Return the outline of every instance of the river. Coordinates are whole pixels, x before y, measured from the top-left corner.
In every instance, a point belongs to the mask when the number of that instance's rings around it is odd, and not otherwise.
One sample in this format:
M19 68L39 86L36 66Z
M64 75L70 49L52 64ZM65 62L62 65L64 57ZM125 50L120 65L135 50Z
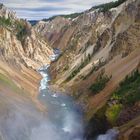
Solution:
M42 79L40 83L39 92L40 92L39 97L38 97L41 103L47 107L47 124L46 122L38 128L34 130L31 139L36 140L86 140L83 138L84 132L83 113L81 107L77 105L71 97L61 93L57 92L52 92L49 87L49 83L50 79L49 72L48 67L49 69L49 65L47 65L42 67L37 71L42 75ZM116 130L112 129L108 130L106 134L100 135L97 138L97 140L115 140L116 137L118 132ZM59 55L59 49L54 52L58 55L54 55L50 57L53 62Z
M32 101L24 96L25 95L18 95L15 93L12 97L10 91L9 93L1 92L0 96L1 98L0 119L0 139L3 140L87 140L84 138L84 132L83 113L81 107L76 104L72 98L64 94L57 92L53 92L50 90L48 82L50 81L49 73L48 69L50 65L46 65L38 70L38 72L42 75L42 79L40 82L39 94L38 98L41 103L42 104L47 107L47 112L38 110ZM117 134L115 130L109 130L106 134L98 136L97 140L115 140L115 138ZM56 56L51 56L51 59L54 60Z
M58 92L53 92L50 90L48 82L50 81L49 72L48 70L49 66L50 65L47 65L39 69L39 72L42 76L43 77L40 83L40 87L39 89L40 93L39 95L39 99L47 108L48 113L47 114L47 121L50 122L46 124L40 128L35 131L35 135L39 130L38 138L36 135L34 138L34 140L39 140L41 136L41 140L85 140L83 137L84 132L83 115L82 111L80 106L76 105L72 98L71 97L64 94L62 94ZM108 130L106 134L99 135L97 138L97 140L115 140L116 137L118 132L116 130L112 129L110 130Z
M43 77L40 83L40 87L39 89L40 93L38 98L47 108L47 124L38 129L34 131L34 134L38 133L39 136L37 136L42 138L40 140L83 140L83 123L82 119L83 117L81 109L79 106L77 106L71 97L65 95L58 92L52 92L49 87L48 83L50 80L49 74L48 73L48 69L49 65L48 65L39 69L39 72L42 76ZM34 138L34 140L39 140L37 137L36 135ZM39 130L39 134L38 132Z

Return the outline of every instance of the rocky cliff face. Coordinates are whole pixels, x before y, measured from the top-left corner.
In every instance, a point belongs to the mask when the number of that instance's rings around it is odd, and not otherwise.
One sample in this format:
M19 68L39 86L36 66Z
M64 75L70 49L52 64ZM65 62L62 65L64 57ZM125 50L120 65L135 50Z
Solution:
M139 134L140 111L139 102L139 81L140 77L139 73L140 61L140 4L140 0L126 0L125 2L114 8L110 8L109 10L103 10L98 7L86 11L74 18L67 18L60 16L48 21L41 21L32 28L28 22L17 18L14 12L11 11L2 5L0 5L0 83L0 93L2 97L2 105L6 104L7 106L1 106L0 111L5 115L5 107L10 106L15 107L15 102L22 106L32 102L28 101L22 102L23 96L29 93L28 95L33 95L30 97L36 97L37 86L40 76L34 71L31 69L36 69L51 62L49 56L53 54L53 51L50 45L54 48L59 48L62 53L57 61L53 62L50 68L53 80L54 87L60 87L63 89L67 89L72 96L79 102L82 104L85 111L85 118L90 123L87 127L86 138L90 139L97 134L103 132L104 129L116 126L120 131L118 140L139 140ZM39 103L33 100L38 108L42 110L43 108ZM11 105L8 99L12 97ZM18 108L18 110L22 111L22 107ZM91 124L97 124L96 128ZM126 116L125 119L121 116ZM27 96L23 99L26 100ZM15 93L21 93L18 95Z
M140 60L140 35L140 0L128 0L123 3L118 6L119 7L112 8L106 11L103 11L99 8L95 9L93 8L74 18L64 19L68 21L62 24L57 29L57 25L60 21L56 18L54 20L46 22L40 22L34 27L37 32L43 30L43 36L48 39L54 48L59 48L62 52L61 57L55 62L51 66L51 72L53 79L53 83L60 87L63 87L68 90L78 101L83 103L86 112L86 116L87 120L92 120L95 116L98 111L107 104L110 104L109 100L113 93L119 85L120 82L124 80L126 76L131 75L138 67ZM113 107L114 103L116 108L121 108L117 103L116 99L115 101L111 102L111 107ZM126 133L127 137L129 137L127 134L127 130L129 130L130 126L126 124L124 134ZM42 26L49 24L49 28L46 26L49 30L49 34ZM133 116L129 121L135 119ZM55 28L50 30L50 27L54 27ZM54 21L57 20L57 24L56 25ZM124 140L123 136L120 137ZM51 37L49 36L51 33ZM132 108L134 109L134 105Z
M40 66L48 64L50 62L49 55L53 54L53 50L49 46L47 42L41 39L37 33L32 29L30 24L26 21L18 19L15 14L15 13L9 10L3 5L0 4L0 105L0 139L2 140L11 139L9 140L22 139L27 139L31 134L31 127L35 124L40 124L42 121L42 111L45 114L46 111L43 105L41 105L37 99L39 86L39 82L41 77L35 70L39 68Z
M128 58L133 54L135 50L139 49L139 43L140 45L139 38L139 0L128 0L116 8L113 8L106 12L102 12L98 9L93 10L89 10L74 19L65 19L70 22L63 24L66 26L57 27L57 23L55 26L53 21L49 21L46 23L43 22L43 24L53 23L54 30L49 30L50 33L56 31L60 34L54 42L53 47L62 49L62 54L58 61L52 64L51 69L52 74L58 84L73 85L79 82L84 83L82 78L86 77L89 72L94 68L96 73L100 71L104 67L106 72L111 66L112 62L116 60L123 61ZM34 28L40 32L42 29L38 29L41 25L40 21ZM59 22L61 22L57 18L53 20ZM47 34L47 30L44 29L43 32ZM91 77L97 74L92 74L88 76ZM87 77L86 80L91 79ZM53 40L49 40L50 42ZM52 37L53 39L53 34Z
M57 71L60 76L60 73L65 73L65 66L70 68L69 70L69 74L89 56L92 60L91 62L97 63L99 60L104 61L109 61L113 57L117 55L121 55L125 57L137 47L139 43L135 43L132 41L130 36L132 36L137 39L136 40L135 42L139 41L139 36L138 38L139 30L139 22L138 22L134 20L138 20L138 6L137 8L135 4L132 4L129 0L128 2L121 5L118 8L114 8L107 12L103 13L98 11L98 10L87 12L73 20L74 20L67 28L63 34L57 42L54 46L60 48L64 51L64 53L63 57L61 57L57 63ZM132 34L136 31L136 35ZM66 74L65 78L67 78L68 74ZM80 73L76 76L77 77ZM130 2L131 4L128 3ZM65 65L60 65L63 64ZM55 72L55 67L54 70Z
M12 11L7 8L2 4L0 4L0 17L10 18L14 20L15 19L17 19L15 12Z
M20 65L22 63L28 67L32 67L33 69L37 69L42 66L47 64L50 63L50 58L49 58L53 53L53 51L51 47L49 46L47 41L42 39L35 31L28 22L23 20L17 19L17 18L14 13L2 5L0 7L1 24L0 29L0 40L1 58L11 62L11 61L19 64Z
M15 12L12 11L7 8L2 4L0 4L0 85L1 105L0 110L3 115L6 115L6 109L11 107L16 108L15 105L18 104L22 104L24 109L25 106L29 103L38 108L37 110L43 108L40 104L36 99L38 92L39 82L41 78L41 76L35 71L42 66L50 63L50 55L53 55L53 49L49 46L47 41L43 39L42 38L32 27L26 20L18 19L16 16ZM11 105L9 105L9 101L8 98L12 99L11 100ZM21 106L20 114L23 111ZM24 104L21 99L25 100ZM8 106L4 106L5 103Z
M36 31L37 32L43 37L48 40L50 41L48 42L52 45L59 39L63 32L62 31L61 32L62 28L66 28L68 24L69 25L70 24L70 20L69 19L65 19L64 17L57 16L59 17L57 17L54 19L46 22L44 21L39 21L38 23L34 28ZM55 47L54 45L53 47Z

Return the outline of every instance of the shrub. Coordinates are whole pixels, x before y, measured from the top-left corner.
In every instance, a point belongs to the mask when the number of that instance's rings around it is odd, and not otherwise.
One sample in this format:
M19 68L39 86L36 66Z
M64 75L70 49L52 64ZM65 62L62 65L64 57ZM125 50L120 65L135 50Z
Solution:
M0 25L5 27L9 27L12 26L12 22L10 18L0 17Z
M80 68L79 67L73 71L68 77L66 80L67 82L71 80L73 78L80 72Z
M125 80L122 82L120 84L119 88L114 91L114 92L111 99L123 104L124 105L131 105L129 106L136 104L134 103L140 100L140 75L138 71L136 71L130 76L126 76Z
M107 83L110 79L108 76L99 75L101 76L97 77L96 81L94 81L96 82L92 84L89 89L94 93L92 94L97 94L98 93L105 88L105 87Z
M113 125L114 125L118 118L123 106L120 104L114 104L116 105L112 105L112 106L107 108L106 113L105 113L108 121Z
M101 12L106 12L110 10L112 8L118 7L120 5L126 1L128 0L119 0L117 1L108 3L95 6L90 9L90 11L94 10L95 9L100 9Z
M69 81L77 75L81 70L83 68L90 62L91 58L90 54L88 54L88 55L84 61L82 59L80 66L79 66L70 74L66 80L68 82Z
M16 31L17 31L16 35L18 40L22 41L23 40L23 36L24 38L27 34L27 31L26 26L24 22L20 21L21 22L16 22Z
M69 65L68 64L64 67L63 71L67 71L69 69Z
M69 18L73 19L83 14L83 12L79 13L75 13L66 15L59 15L53 16L47 19L43 19L44 22L45 20L45 22L54 20L56 17L61 16L59 17Z

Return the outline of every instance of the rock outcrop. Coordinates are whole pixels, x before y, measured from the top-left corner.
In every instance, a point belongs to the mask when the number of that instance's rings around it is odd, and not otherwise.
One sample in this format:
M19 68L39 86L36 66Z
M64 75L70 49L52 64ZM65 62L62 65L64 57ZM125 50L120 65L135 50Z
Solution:
M95 7L80 14L75 17L68 18L61 16L56 17L53 19L45 21L40 21L33 27L26 21L17 18L14 12L9 10L1 4L0 9L0 63L2 67L0 65L0 76L2 83L2 87L0 84L0 94L5 97L4 93L8 93L8 97L14 94L15 98L21 98L14 93L26 93L30 92L31 97L36 97L37 93L36 92L38 83L37 81L41 78L34 70L42 66L50 63L50 55L53 55L53 48L57 48L61 50L62 54L60 55L59 59L51 64L50 70L52 77L52 83L58 87L68 90L71 95L79 102L82 104L85 112L85 118L89 123L89 125L97 123L101 129L94 129L93 125L87 129L88 138L94 138L90 135L96 134L111 126L117 126L120 131L118 139L121 140L139 140L139 134L140 116L139 114L140 110L138 106L132 105L129 106L123 105L127 108L120 110L123 104L121 100L119 106L115 106L118 102L118 100L111 100L112 94L120 85L120 84L127 76L131 76L134 71L139 70L140 58L140 0L124 0L124 2L118 6L105 11L102 6L100 7ZM118 125L109 122L107 114L111 110L115 109L123 111L118 116ZM112 108L106 113L107 107ZM13 80L3 80L5 77ZM38 106L42 109L42 106L36 102ZM122 117L127 114L127 119ZM9 86L12 91L10 94L9 90ZM139 87L136 87L138 92Z
M8 10L5 6L1 5L0 9L1 23L2 24L0 27L0 42L1 58L6 60L7 61L18 63L19 65L22 64L26 65L28 67L32 67L33 69L37 69L42 66L47 64L50 63L50 55L53 55L53 51L51 47L49 46L47 41L42 39L41 36L39 36L28 22L23 20L18 19L12 11Z
M16 14L16 13L10 10L2 4L0 2L0 17L4 17L7 18L5 19L10 18L14 20L17 19Z
M93 119L98 110L102 108L108 101L114 90L118 87L120 82L124 80L126 76L131 75L131 73L137 69L140 61L140 20L140 0L127 0L118 6L105 11L99 8L93 8L84 12L75 18L69 18L65 20L69 21L64 23L56 29L58 22L55 26L54 22L57 18L51 20L46 22L40 22L34 27L37 32L43 30L42 36L48 39L49 43L55 48L59 48L62 52L61 56L56 62L52 63L50 70L53 78L53 83L60 87L68 90L72 96L74 96L77 101L82 103L85 109L86 119L89 120ZM54 30L49 30L49 34L45 28L40 27L48 23L53 25L54 29L58 32L55 35ZM109 79L106 83L98 80L101 75L109 77ZM91 86L99 92L97 94L93 92ZM131 129L130 126L126 126L127 130ZM133 116L129 121L136 118L132 115ZM97 87L97 83L102 85ZM137 113L139 114L139 109ZM51 37L49 36L51 33Z
M46 21L39 21L38 24L36 24L34 28L36 31L37 32L43 37L48 40L49 40L49 43L54 47L56 47L52 44L56 43L56 42L60 37L61 35L62 37L63 33L62 29L64 29L71 23L70 20L60 16L57 17L53 20L48 21L44 22ZM56 46L57 48L59 47L57 46Z
M135 61L131 58L136 59L137 56L133 57L139 50L140 39L139 36L140 32L139 9L140 4L138 0L128 0L117 7L113 8L106 12L102 12L98 9L91 9L87 11L73 19L65 19L70 22L66 23L64 22L63 26L56 28L58 23L55 26L53 21L57 20L58 17L51 21L43 22L43 25L53 23L54 28L58 35L60 34L57 38L53 43L53 47L61 49L62 53L61 57L55 62L51 66L51 72L56 84L65 86L66 87L70 87L77 91L81 89L81 84L85 84L89 87L92 82L93 84L95 78L100 72L100 71L104 69L104 73L108 75L112 75L112 80L115 76L115 72L118 70L114 71L113 66L118 65L118 69L123 69L121 64L126 63L126 65L131 62L127 60ZM118 83L128 74L137 67L139 61L138 57L134 65L131 69L127 69L126 73L123 73L122 78L118 79ZM48 31L42 28L38 29L41 25L40 21L36 26L34 26L35 30L40 32L43 29L43 33ZM54 33L54 30L49 30L49 34ZM87 87L83 91L87 94ZM48 38L49 42L53 41ZM50 24L48 28L52 26Z
M39 84L41 77L35 70L42 66L50 63L50 57L53 53L53 49L49 47L48 42L44 40L33 30L31 26L27 21L19 19L16 17L15 13L5 7L4 5L0 4L0 105L0 140L6 140L11 139L9 140L22 139L28 139L31 134L31 130L36 124L40 124L43 118L45 119L46 108L37 100L39 87ZM44 113L44 117L40 114Z

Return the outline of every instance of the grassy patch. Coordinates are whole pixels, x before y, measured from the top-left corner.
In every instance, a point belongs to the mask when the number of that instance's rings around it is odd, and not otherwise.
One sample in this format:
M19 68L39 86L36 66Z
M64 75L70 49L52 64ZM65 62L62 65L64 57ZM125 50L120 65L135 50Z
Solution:
M3 86L7 86L16 92L20 92L18 91L22 90L18 87L17 86L13 81L4 75L2 74L0 74L0 84L5 85Z
M114 126L118 125L117 122L119 119L121 111L124 111L125 108L132 107L138 101L140 101L140 73L136 69L130 76L126 76L126 78L120 83L118 88L113 92L111 97L106 105L103 106L103 109L99 109L96 113L96 116L99 120L105 118L110 125ZM101 90L104 86L106 82L105 83L106 79L105 76L100 76L103 78L97 78L97 81L93 84L93 88L96 92L97 91ZM93 112L93 108L89 113L88 115L92 114ZM94 90L93 93L95 93Z
M133 72L130 76L126 76L125 80L124 81L120 83L119 87L113 92L113 94L108 103L111 105L108 105L107 109L106 110L106 116L108 121L113 125L116 123L120 113L123 108L131 107L132 106L138 101L140 101L140 73L137 71Z
M128 105L130 106L136 104L134 103L140 100L140 75L138 71L135 71L131 76L127 76L123 82L121 82L119 88L114 92L112 97L111 99L123 104L124 105Z
M112 106L107 108L106 113L107 120L108 120L113 126L118 118L123 106L120 104L114 104L116 105L112 105Z

